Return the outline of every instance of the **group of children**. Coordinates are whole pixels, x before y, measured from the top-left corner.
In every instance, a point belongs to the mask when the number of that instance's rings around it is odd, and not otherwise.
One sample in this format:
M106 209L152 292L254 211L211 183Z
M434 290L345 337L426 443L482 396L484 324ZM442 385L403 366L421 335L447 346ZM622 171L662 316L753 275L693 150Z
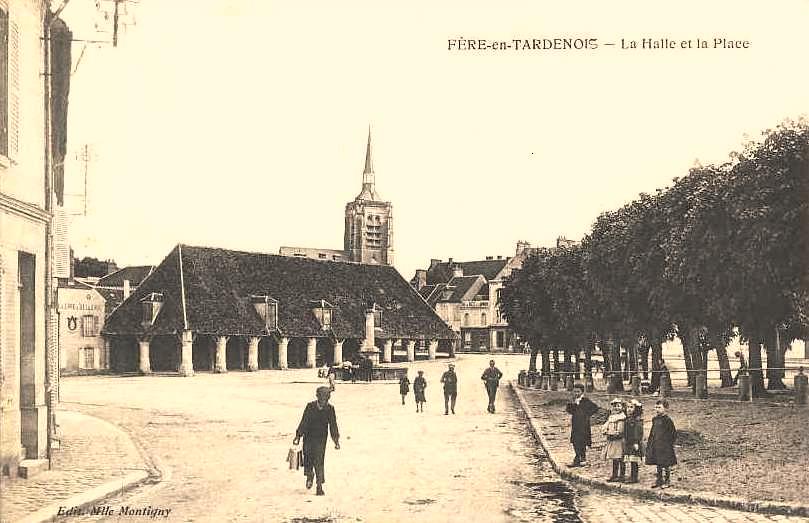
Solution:
M676 429L673 422L666 412L668 408L668 401L662 398L656 402L652 425L645 448L643 444L644 427L643 422L643 404L635 398L625 403L616 397L610 403L610 413L601 430L606 436L606 444L603 451L603 458L612 462L612 474L607 481L612 482L638 483L639 464L645 459L646 465L655 465L657 469L657 478L652 488L668 488L670 484L670 467L677 463L674 447L676 436ZM595 403L584 396L584 387L577 383L574 387L574 400L567 404L566 410L571 416L571 441L576 455L571 467L586 466L586 448L592 445L590 418L598 409ZM630 464L630 477L626 478L626 463Z

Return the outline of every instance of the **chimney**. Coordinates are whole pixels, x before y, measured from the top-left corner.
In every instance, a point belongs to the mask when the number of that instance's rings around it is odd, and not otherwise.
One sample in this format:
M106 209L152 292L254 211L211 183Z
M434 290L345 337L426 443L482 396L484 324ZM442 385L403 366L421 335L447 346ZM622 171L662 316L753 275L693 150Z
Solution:
M455 264L451 266L453 274L453 277L461 277L464 275L462 266L459 264Z
M516 251L516 255L519 255L523 253L526 249L530 248L530 243L526 241L519 241L517 242Z
M503 257L500 255L498 255L497 258L498 260L502 260Z
M484 259L489 260L493 260L493 256L486 256L486 258Z
M420 290L427 285L426 278L427 280L427 270L421 269L417 269L414 280L415 280L415 286L416 290Z
M126 300L130 295L131 291L130 286L130 282L128 279L124 279L123 282L123 299Z
M430 265L429 269L432 269L442 262L441 261L440 259L431 259L430 261Z

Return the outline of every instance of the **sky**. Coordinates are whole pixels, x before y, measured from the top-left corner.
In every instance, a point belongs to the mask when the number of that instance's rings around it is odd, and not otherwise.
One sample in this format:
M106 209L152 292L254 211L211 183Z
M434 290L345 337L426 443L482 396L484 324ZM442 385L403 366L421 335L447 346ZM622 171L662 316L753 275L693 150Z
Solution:
M809 30L809 1L590 1L433 2L216 0L142 0L128 5L130 24L120 36L118 46L75 43L69 117L67 193L84 193L83 164L74 157L88 143L92 156L87 175L87 216L82 196L70 196L72 243L77 255L116 259L119 265L158 264L178 242L276 254L280 245L342 249L345 205L360 192L367 134L371 126L377 191L393 204L395 266L407 279L432 258L466 260L513 254L517 240L550 247L559 235L578 240L588 233L598 215L669 184L696 164L723 163L741 144L786 119L809 115ZM449 50L449 39L503 41L563 38L597 39L598 49ZM78 40L109 38L95 30L95 1L71 0L63 13ZM674 42L675 49L621 49L621 44L646 38ZM714 48L714 38L750 42L748 48ZM682 41L706 40L708 49L682 48Z

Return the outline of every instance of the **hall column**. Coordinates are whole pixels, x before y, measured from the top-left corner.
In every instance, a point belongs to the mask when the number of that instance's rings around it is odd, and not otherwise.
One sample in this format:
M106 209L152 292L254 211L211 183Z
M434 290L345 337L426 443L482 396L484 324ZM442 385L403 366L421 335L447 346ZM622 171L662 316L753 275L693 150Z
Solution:
M393 339L388 339L384 342L382 358L382 362L387 363L392 362L392 355Z
M150 359L150 345L151 337L147 336L138 337L139 353L139 372L142 374L151 374Z
M428 349L428 359L431 360L435 360L436 358L437 351L438 347L438 340L429 340Z
M258 346L260 341L260 337L249 337L248 342L248 362L247 371L258 371Z
M285 337L281 337L278 343L279 361L279 368L283 370L288 368L288 346L289 338Z
M313 337L307 339L306 368L314 368L316 364L316 351L317 339Z
M226 347L229 337L230 336L218 336L216 339L216 349L214 371L216 373L226 373L227 371Z
M413 340L408 339L402 341L405 347L407 362L411 362L415 361L415 349Z
M336 340L334 346L334 359L333 364L337 365L341 364L343 360L343 344L344 340Z
M193 332L190 330L184 330L180 336L181 346L181 359L179 367L179 373L181 376L190 377L194 375L193 362Z

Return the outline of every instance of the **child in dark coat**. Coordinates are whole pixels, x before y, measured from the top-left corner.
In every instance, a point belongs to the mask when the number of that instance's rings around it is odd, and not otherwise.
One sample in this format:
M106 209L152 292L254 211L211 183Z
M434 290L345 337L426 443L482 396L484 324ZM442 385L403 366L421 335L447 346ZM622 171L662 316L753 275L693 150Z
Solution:
M625 421L624 452L624 463L630 463L630 477L627 483L638 483L639 464L641 463L643 455L643 443L642 443L644 432L643 424L642 403L634 398L628 403L627 410L627 416Z
M402 405L405 405L405 399L409 392L410 386L410 381L406 373L400 379L399 383L400 389L400 393L402 400Z
M571 414L571 433L570 440L573 446L575 453L574 462L568 466L574 467L586 466L586 450L588 446L592 446L590 417L598 410L598 406L590 400L584 396L584 386L578 383L574 385L573 394L573 401L567 404L566 409L567 413Z
M668 401L664 399L656 401L655 410L656 414L652 420L652 426L647 444L646 455L646 465L657 465L657 479L652 488L668 488L670 484L670 467L677 463L674 447L676 436L676 428L671 418L667 415Z

